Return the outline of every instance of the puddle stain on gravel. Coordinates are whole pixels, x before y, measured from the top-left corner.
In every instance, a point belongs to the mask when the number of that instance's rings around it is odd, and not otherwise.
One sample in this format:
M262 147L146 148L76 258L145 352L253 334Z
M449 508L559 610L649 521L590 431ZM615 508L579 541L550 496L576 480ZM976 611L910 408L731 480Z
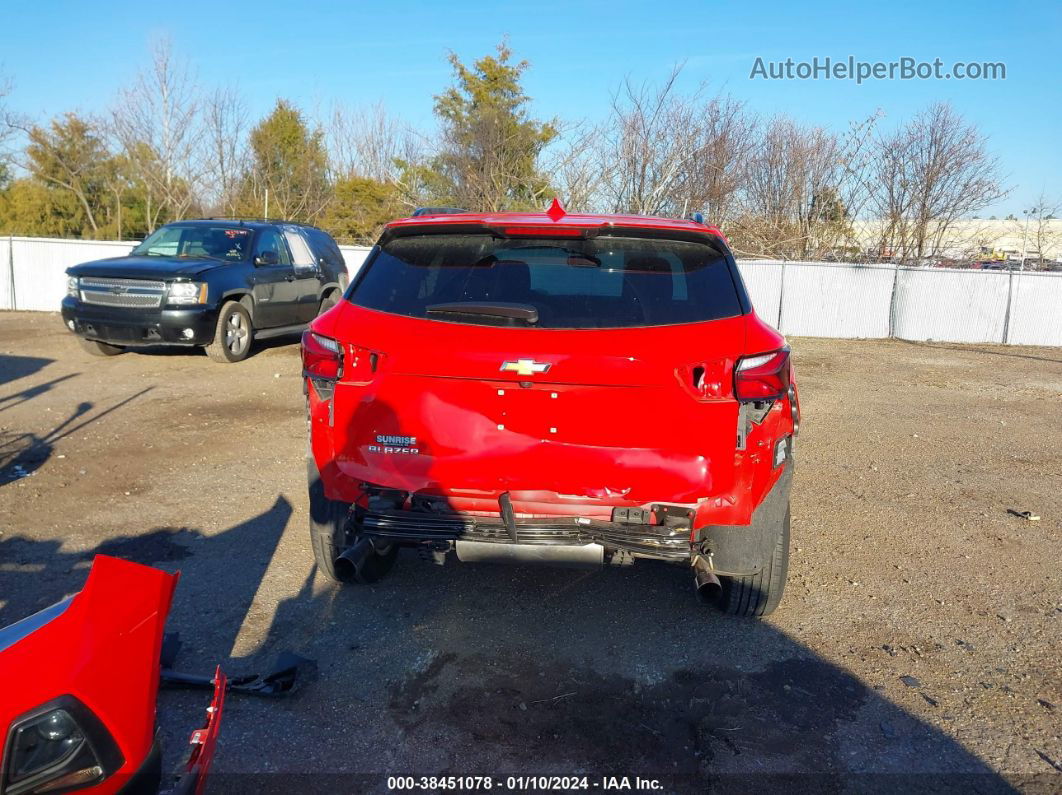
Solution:
M869 692L831 664L811 658L795 658L771 664L761 671L749 672L723 667L675 671L658 684L641 684L632 679L605 675L593 669L552 662L541 665L525 656L501 660L478 657L459 658L453 653L437 656L427 668L391 686L389 706L392 719L408 732L441 726L457 731L476 746L501 748L519 758L571 764L573 770L602 775L623 775L635 770L660 770L685 779L707 782L713 761L724 755L783 760L801 770L830 770L834 751L829 740L838 722L853 719Z

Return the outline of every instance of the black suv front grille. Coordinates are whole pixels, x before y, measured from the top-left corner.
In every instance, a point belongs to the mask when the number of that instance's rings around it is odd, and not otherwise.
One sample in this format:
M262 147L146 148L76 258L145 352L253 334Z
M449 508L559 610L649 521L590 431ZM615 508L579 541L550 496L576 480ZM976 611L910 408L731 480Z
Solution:
M79 281L80 298L84 303L114 307L139 308L156 308L161 306L166 290L166 282L142 280L94 277L82 277Z

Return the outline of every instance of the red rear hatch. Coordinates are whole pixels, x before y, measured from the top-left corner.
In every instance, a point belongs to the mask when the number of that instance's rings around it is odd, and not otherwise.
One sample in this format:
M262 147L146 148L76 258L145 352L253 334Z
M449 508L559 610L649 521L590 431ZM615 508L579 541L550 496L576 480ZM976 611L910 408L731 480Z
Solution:
M340 342L343 358L342 371L329 412L330 431L314 435L314 453L332 495L349 499L360 483L445 497L455 509L497 511L499 494L507 491L525 512L569 514L656 502L688 503L732 492L739 407L732 393L733 364L745 352L750 317L747 297L724 243L712 233L637 229L585 230L587 237L459 226L443 234L434 229L394 229L365 267L347 300L314 323L314 333Z
M565 502L599 501L604 505L635 505L653 501L688 503L729 489L733 471L738 407L729 388L733 363L743 351L745 317L731 318L701 324L635 329L557 331L476 326L389 315L345 304L335 320L343 332L345 371L335 391L332 435L336 466L350 479L408 491L487 500L486 510L497 505L497 495L508 490L515 501L554 504L563 515Z

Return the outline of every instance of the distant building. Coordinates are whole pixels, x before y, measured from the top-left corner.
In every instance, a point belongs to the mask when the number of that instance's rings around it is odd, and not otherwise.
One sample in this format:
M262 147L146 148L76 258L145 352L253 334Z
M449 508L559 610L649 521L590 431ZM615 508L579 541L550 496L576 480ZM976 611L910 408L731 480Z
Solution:
M1013 220L964 219L951 224L944 235L939 250L931 252L930 256L958 260L978 260L1013 261L1021 259L1024 239L1025 259L1035 261L1040 259L1055 261L1062 259L1062 219L1039 221L1033 219L1028 222L1027 233L1025 219ZM877 252L881 244L881 221L866 221L855 223L856 239L867 252ZM884 258L890 257L893 252L885 250L877 254ZM1042 240L1043 251L1038 250Z

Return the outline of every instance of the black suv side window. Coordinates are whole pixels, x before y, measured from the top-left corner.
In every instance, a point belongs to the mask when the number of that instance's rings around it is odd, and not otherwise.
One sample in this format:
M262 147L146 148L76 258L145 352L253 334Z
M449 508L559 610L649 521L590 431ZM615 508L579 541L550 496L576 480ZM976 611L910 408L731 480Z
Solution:
M304 230L308 236L314 249L319 257L323 259L332 267L344 271L346 266L341 252L334 240L327 233L315 228L308 228Z
M278 264L285 265L291 265L291 259L286 245L280 233L276 229L271 228L263 229L259 234L255 246L254 255L255 259L267 252L272 252L276 254L276 260Z

